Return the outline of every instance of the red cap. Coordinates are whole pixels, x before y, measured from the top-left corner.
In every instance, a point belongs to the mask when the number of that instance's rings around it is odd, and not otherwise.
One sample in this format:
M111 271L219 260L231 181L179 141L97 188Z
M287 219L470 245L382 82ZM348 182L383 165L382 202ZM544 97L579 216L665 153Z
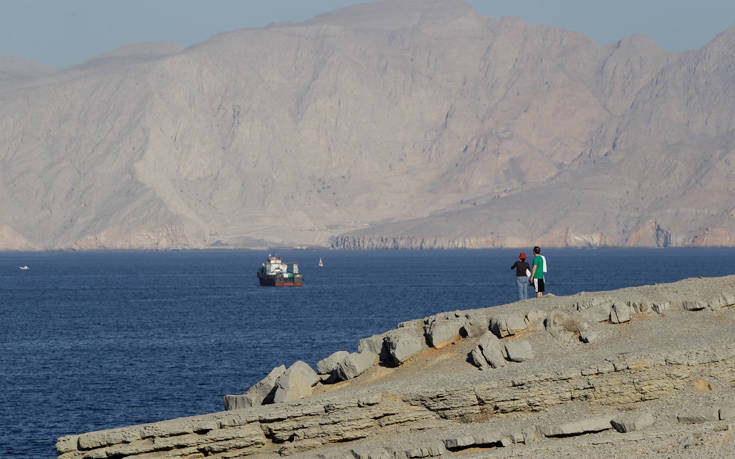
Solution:
M526 259L526 256L524 252L521 252L519 256L520 259Z

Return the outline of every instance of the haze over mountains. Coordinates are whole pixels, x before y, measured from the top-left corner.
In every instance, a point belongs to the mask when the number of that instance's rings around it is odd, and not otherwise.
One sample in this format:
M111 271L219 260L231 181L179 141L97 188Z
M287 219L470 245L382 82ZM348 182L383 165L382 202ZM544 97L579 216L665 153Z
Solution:
M614 46L602 46L578 33L524 23L520 19L484 17L462 0L388 0L344 8L300 24L286 23L222 34L187 49L168 43L145 43L118 50L69 68L55 69L16 59L0 59L0 249L77 249L243 247L330 245L338 247L525 247L538 243L547 246L653 246L734 245L733 193L735 173L735 27L729 28L702 49L683 53L664 52L645 36L626 37Z

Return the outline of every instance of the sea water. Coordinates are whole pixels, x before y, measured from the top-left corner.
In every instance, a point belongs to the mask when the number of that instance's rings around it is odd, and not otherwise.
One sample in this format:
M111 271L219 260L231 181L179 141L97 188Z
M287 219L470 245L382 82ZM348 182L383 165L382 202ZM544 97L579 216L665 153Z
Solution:
M255 273L268 253L259 251L99 252L0 253L0 457L53 457L58 436L219 411L223 410L223 395L242 393L276 366L302 360L312 365L337 350L357 351L358 339L394 328L400 322L450 310L486 307L516 301L515 271L510 269L519 252L509 250L460 251L278 251L286 261L298 262L305 279L303 288L259 287ZM735 274L735 249L591 249L544 251L548 262L547 291L559 295L673 281L689 277ZM321 256L325 267L316 267Z

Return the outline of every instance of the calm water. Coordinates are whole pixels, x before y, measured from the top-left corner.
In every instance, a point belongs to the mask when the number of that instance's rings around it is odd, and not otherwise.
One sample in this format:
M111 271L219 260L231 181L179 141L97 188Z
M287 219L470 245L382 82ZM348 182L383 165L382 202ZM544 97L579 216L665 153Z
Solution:
M359 252L303 251L279 252L287 260L300 262L306 285L299 289L258 288L255 271L267 254L257 251L218 252L28 253L0 253L0 457L54 457L57 436L223 410L223 394L243 392L275 366L301 359L312 364L337 350L356 351L358 339L393 328L398 322L452 309L485 307L515 301L515 273L509 269L518 251L496 250L489 251ZM546 250L549 267L547 290L557 295L671 281L694 276L717 276L735 273L735 249L606 250ZM28 272L16 269L22 264L32 267ZM320 255L326 267L315 268Z

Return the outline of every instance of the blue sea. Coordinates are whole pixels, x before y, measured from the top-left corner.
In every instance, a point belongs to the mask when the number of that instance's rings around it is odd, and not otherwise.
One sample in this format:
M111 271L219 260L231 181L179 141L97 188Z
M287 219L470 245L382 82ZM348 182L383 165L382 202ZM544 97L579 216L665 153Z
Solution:
M394 328L398 322L458 308L480 308L515 301L515 273L509 269L519 252L508 250L434 251L298 251L277 252L288 261L298 261L306 282L302 288L259 288L255 272L268 253L260 251L74 252L23 253L0 252L0 457L53 457L58 436L223 410L223 395L243 392L277 365L303 360L312 365L337 350L356 351L358 339ZM559 295L673 281L689 277L735 274L735 249L583 249L544 251L548 261L547 291ZM316 267L321 256L326 266Z

